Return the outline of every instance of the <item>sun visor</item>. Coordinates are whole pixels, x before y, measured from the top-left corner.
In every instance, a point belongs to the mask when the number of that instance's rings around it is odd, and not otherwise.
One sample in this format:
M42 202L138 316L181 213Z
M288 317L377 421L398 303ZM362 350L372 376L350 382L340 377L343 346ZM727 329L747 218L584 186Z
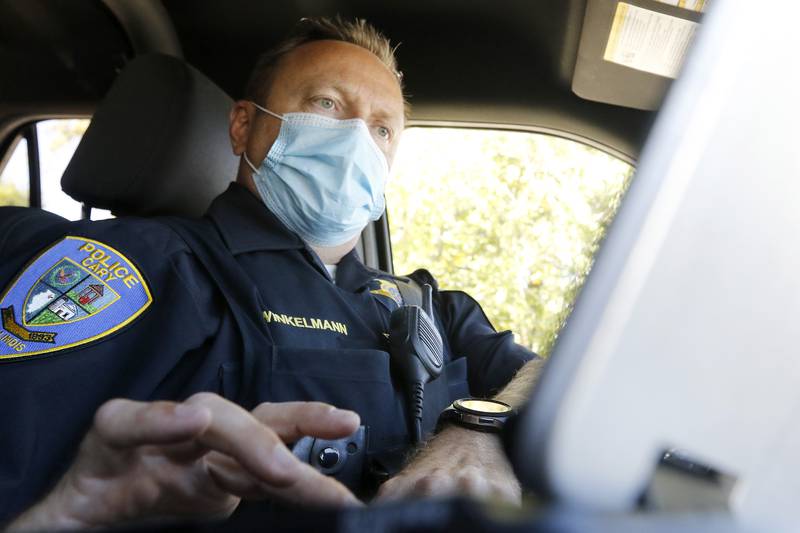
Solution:
M588 0L572 84L573 92L584 99L639 109L651 110L659 107L670 83L679 73L684 59L697 31L708 0Z

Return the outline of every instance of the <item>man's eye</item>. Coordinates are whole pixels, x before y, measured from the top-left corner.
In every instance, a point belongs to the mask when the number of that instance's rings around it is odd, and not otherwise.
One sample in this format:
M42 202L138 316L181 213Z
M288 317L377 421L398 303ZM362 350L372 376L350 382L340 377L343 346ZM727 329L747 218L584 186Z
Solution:
M322 108L326 110L333 110L335 107L335 103L332 99L328 98L321 98L317 99L317 104Z
M385 140L389 140L391 136L391 130L383 126L378 126L376 129L377 134L381 139Z

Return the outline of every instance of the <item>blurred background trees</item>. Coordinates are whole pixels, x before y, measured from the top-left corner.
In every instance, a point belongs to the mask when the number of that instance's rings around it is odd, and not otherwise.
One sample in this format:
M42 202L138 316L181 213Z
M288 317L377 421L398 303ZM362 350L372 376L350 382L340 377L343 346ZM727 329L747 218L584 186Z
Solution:
M41 202L42 208L73 220L81 217L81 205L69 197L61 190L60 179L78 144L89 124L89 119L52 119L36 123L40 168ZM25 206L29 205L30 174L28 166L28 146L26 138L19 138L0 170L0 205L10 205Z
M0 183L0 205L5 206L28 206L28 198L27 194L14 185L9 183Z
M517 341L544 355L548 355L590 267L594 253L633 174L631 165L591 147L570 140L543 134L501 131L435 128L412 128L405 132L386 193L395 269L401 275L425 267L439 280L440 288L465 290L478 300L497 330L512 329Z

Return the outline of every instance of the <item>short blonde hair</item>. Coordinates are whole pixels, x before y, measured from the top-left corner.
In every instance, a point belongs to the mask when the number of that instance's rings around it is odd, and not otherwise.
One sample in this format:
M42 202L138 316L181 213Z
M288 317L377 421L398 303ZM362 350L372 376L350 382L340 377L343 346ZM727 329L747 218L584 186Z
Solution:
M290 34L273 48L261 55L251 73L245 88L245 98L262 103L266 101L277 65L283 56L302 45L311 42L321 40L337 40L357 45L373 53L397 78L402 92L403 88L402 74L398 69L395 54L396 49L384 35L363 19L346 20L338 15L332 18L321 17L301 19ZM408 105L404 96L404 102L407 115Z

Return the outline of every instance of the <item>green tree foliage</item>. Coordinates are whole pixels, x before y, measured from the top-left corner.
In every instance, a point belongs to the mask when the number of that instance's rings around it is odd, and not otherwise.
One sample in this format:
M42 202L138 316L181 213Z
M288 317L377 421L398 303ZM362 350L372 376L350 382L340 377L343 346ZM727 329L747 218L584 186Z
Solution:
M0 183L0 206L28 206L28 198L26 193L9 183Z
M48 167L47 163L58 157L58 152L64 150L67 146L76 144L85 132L89 124L89 119L55 119L41 122L36 125L40 136L39 154L43 165L43 173ZM28 196L28 189L29 172L27 164L27 144L25 140L21 140L14 148L13 154L0 175L0 206L25 206L29 205ZM64 166L68 162L71 152L63 160ZM47 176L43 176L42 185L46 186ZM53 178L58 179L63 169L59 169L59 175ZM50 142L43 142L46 138Z
M28 194L29 178L27 158L27 141L22 139L16 143L12 143L11 148L12 151L6 154L0 154L0 206L28 206Z
M405 132L387 191L395 270L405 274L417 268L428 268L438 279L442 289L464 289L479 301L496 328L514 330L517 341L544 355L548 355L592 263L593 255L632 175L631 165L583 144L547 135L500 131L435 128L415 128Z
M49 128L52 136L48 148L52 152L58 151L63 147L74 141L78 140L82 137L89 125L90 119L60 119L43 122L44 127Z

